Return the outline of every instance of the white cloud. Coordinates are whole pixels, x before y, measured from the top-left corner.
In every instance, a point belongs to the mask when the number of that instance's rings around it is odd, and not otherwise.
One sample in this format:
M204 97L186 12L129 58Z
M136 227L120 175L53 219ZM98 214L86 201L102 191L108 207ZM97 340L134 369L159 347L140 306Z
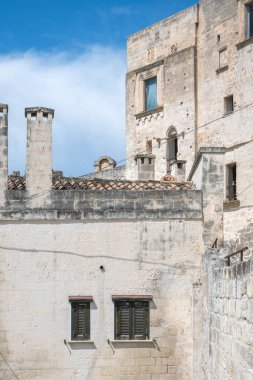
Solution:
M125 156L124 142L125 126L124 114L125 104L124 86L126 66L123 52L97 46L88 49L84 54L72 56L70 53L40 54L34 51L23 54L0 56L0 102L9 104L9 171L16 170L25 171L26 121L24 117L24 108L32 106L43 106L55 109L55 117L53 125L53 168L59 170L63 170L65 175L79 175L91 171L93 163L100 155L111 155L114 159L119 160Z

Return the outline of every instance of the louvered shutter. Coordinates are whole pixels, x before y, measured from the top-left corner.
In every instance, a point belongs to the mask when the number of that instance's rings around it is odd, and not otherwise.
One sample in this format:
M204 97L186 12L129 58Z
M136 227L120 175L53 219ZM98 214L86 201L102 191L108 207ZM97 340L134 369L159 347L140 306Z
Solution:
M118 340L127 340L131 339L130 336L130 328L131 330L130 323L130 311L131 311L129 302L119 302L115 304L116 308L116 337L114 337Z
M133 313L133 339L138 340L144 340L149 338L149 306L148 302L134 302Z
M72 340L89 340L90 338L90 305L89 303L77 302L72 302Z

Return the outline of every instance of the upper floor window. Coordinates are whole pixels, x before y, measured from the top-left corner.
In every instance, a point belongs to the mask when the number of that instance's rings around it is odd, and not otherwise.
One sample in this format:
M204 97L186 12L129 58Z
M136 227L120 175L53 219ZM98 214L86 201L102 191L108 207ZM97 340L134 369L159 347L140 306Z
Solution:
M236 164L234 163L232 164L227 165L227 192L226 196L228 201L238 200L237 199L237 175Z
M149 111L157 108L157 77L155 77L145 80L145 111Z
M172 127L168 130L167 134L168 138L167 143L167 158L169 161L178 159L177 158L178 150L178 145L177 132L175 128L173 127Z
M231 95L224 98L224 113L227 114L228 114L234 111L234 100L233 95Z
M253 37L253 2L246 6L247 17L246 32L248 38L251 37Z

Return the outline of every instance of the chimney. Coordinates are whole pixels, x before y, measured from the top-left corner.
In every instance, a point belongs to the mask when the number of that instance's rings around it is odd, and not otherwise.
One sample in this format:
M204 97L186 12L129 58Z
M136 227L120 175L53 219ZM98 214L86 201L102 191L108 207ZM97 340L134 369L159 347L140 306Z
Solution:
M29 196L32 195L38 194L51 189L52 185L52 120L54 116L54 110L52 109L40 107L25 108L25 116L27 119L27 151L26 174L26 188Z
M0 206L3 206L5 202L5 195L6 191L8 188L8 105L0 103Z
M146 180L146 181L150 180L154 180L155 176L155 156L151 154L139 154L135 156L136 167L137 169L137 174L136 176L138 180Z

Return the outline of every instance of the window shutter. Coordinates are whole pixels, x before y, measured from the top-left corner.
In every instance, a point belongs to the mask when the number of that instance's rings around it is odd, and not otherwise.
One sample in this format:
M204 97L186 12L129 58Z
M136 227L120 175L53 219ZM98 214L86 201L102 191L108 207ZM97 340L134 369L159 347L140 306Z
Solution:
M130 338L130 306L129 302L121 302L116 305L116 339L121 340L129 340Z
M149 338L149 307L148 303L144 302L135 302L134 309L133 308L134 314L134 337L132 337L136 340L144 340Z
M89 303L73 302L72 305L72 339L75 340L88 340L90 337L90 322Z

